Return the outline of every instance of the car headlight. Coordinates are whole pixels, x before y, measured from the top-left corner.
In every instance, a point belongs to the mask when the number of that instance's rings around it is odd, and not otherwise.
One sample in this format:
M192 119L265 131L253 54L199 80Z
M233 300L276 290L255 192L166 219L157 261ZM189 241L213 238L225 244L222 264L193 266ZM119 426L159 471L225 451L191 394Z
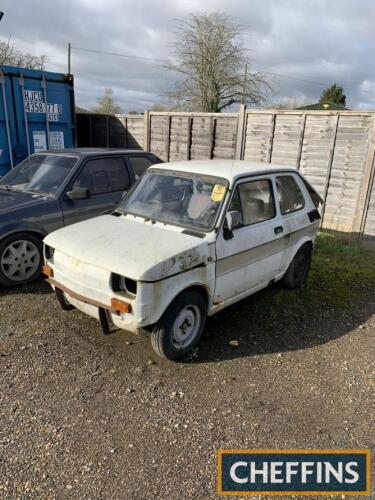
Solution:
M137 292L137 283L136 281L126 277L114 273L113 272L111 282L112 280L112 290L116 292L124 292L129 294L135 296Z
M46 261L52 261L53 259L55 249L53 247L49 247L51 246L45 244L44 247L44 257Z

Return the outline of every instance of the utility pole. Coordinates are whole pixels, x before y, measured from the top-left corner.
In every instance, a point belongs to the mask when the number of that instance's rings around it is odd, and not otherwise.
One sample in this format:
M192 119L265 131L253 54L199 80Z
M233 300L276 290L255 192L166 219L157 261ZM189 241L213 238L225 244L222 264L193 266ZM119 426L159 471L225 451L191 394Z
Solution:
M68 74L71 74L71 44L69 41L68 46Z
M245 63L244 73L243 88L241 103L242 104L246 104L246 97L245 99L246 91L247 77L248 67L248 63Z

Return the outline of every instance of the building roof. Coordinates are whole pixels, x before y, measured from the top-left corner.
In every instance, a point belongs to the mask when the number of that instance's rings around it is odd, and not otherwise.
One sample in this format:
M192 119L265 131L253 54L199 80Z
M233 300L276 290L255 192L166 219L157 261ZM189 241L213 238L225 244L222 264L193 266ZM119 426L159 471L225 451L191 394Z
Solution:
M319 110L323 111L330 110L347 110L349 109L345 107L329 101L328 102L322 103L320 102L309 105L302 106L294 109L298 110Z
M270 163L265 163L242 160L191 160L189 161L180 161L154 165L148 168L151 169L174 170L172 171L206 175L224 178L231 182L242 176L278 172L294 172L297 170L292 166L281 165Z
M75 112L79 114L90 114L91 112L79 106L75 105Z

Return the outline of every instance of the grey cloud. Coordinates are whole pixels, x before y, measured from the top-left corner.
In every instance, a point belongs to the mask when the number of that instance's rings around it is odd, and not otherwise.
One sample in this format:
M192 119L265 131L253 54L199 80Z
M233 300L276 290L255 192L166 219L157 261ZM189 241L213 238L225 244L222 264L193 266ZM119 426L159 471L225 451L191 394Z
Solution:
M226 12L245 27L244 39L255 69L269 72L277 90L274 100L280 101L288 97L306 97L317 100L324 85L336 82L343 84L351 106L375 107L375 69L372 62L375 47L373 21L375 17L375 3L371 0L315 0L311 2L296 0L234 0L230 3L224 0L178 0L145 1L115 0L57 0L47 2L43 0L5 0L2 5L5 15L1 23L1 39L10 35L20 49L48 55L50 70L67 72L67 41L74 46L159 59L171 59L170 44L175 19L200 10ZM76 85L76 101L83 107L92 107L105 87L112 87L117 100L124 110L142 110L159 101L162 90L172 86L176 76L165 70L161 63L113 57L73 50L72 59ZM316 83L303 82L298 79L311 81Z

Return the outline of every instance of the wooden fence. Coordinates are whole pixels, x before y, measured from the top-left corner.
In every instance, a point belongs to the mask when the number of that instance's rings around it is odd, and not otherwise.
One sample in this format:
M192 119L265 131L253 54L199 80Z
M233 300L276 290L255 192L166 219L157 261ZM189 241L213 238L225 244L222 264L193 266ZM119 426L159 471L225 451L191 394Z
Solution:
M142 115L107 115L91 113L76 113L77 131L77 147L113 147L135 149L142 149L143 145L143 135L144 123Z
M166 161L202 159L238 159L295 166L307 177L320 193L326 202L323 211L322 227L337 231L375 238L375 164L374 159L375 137L375 113L358 111L311 111L247 110L243 105L238 113L222 113L146 112L142 115L118 115L109 117L101 115L81 115L86 122L82 122L77 114L78 130L78 146L92 146L123 147L149 150Z

